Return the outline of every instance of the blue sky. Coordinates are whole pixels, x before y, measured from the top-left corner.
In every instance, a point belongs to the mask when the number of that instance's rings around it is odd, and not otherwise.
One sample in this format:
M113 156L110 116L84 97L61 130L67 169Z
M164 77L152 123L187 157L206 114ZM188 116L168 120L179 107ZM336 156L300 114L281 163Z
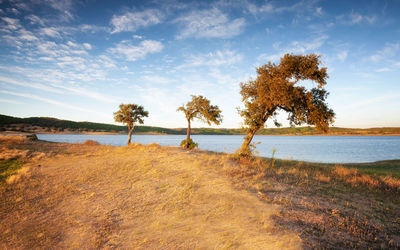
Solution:
M241 126L242 120L235 109L242 104L238 84L255 76L255 68L269 61L279 62L280 57L286 53L302 54L315 53L319 54L330 75L326 88L330 93L328 100L329 105L336 113L335 127L367 127L400 126L400 1L320 1L314 0L292 1L237 1L233 0L209 1L120 1L24 0L0 1L0 113L20 117L45 116L78 121L113 123L113 112L117 110L120 103L136 103L144 106L150 113L144 125L170 127L186 127L183 113L176 112L177 107L189 101L191 94L204 95L223 110L224 121L219 127L236 128ZM202 123L195 123L194 127L207 127ZM280 120L285 121L286 114L281 114Z

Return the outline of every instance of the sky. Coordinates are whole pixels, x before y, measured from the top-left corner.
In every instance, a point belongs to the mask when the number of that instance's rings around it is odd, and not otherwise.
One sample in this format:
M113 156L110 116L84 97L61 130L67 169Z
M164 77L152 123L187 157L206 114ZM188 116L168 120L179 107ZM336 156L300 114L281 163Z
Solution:
M319 54L323 66L328 68L329 79L326 88L330 94L327 101L336 114L334 126L359 128L400 126L400 0L352 1L311 0L293 1L253 1L249 0L189 1L168 0L131 1L14 0L10 1L0 0L0 114L21 117L43 116L78 121L88 121L114 124L113 115L120 103L135 103L143 106L149 113L144 125L174 128L187 126L183 113L178 113L176 109L190 100L192 95L203 95L222 110L224 120L220 128L237 128L242 126L243 119L238 115L237 108L243 107L240 94L240 83L256 77L256 68L268 62L278 63L283 54ZM281 113L278 119L286 125L287 114ZM195 122L192 127L208 127L205 123ZM269 120L266 127L275 127Z

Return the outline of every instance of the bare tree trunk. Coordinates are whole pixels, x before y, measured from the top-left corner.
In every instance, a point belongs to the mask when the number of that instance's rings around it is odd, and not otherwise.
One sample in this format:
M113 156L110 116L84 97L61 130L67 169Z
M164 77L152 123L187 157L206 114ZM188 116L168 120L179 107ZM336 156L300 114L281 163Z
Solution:
M248 155L249 151L249 146L257 130L253 129L254 130L249 130L249 131L240 149L240 154L243 155Z
M189 119L188 122L187 134L185 148L189 148L189 144L191 129L191 124Z
M131 139L132 133L134 129L134 127L130 128L130 126L128 126L128 131L129 129L128 135L128 139L127 144L130 145L131 143Z

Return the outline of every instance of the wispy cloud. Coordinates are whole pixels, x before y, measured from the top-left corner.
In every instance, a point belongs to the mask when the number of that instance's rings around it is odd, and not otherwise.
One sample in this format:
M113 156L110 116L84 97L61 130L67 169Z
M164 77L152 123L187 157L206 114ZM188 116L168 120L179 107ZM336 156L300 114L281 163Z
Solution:
M54 100L27 93L16 92L3 90L0 90L0 93L10 95L18 96L22 97L36 100L54 105L60 106L66 108L84 112L94 112L91 110L87 109L69 104Z
M396 94L388 93L390 94L386 94L372 98L369 98L368 100L355 103L351 104L351 108L358 108L370 106L374 104L385 102L387 102L390 100L398 99L400 98L400 94L394 93Z
M273 53L269 54L265 53L261 54L257 59L258 62L265 63L269 61L274 62L278 61L284 54L289 53L298 54L313 53L317 53L319 48L323 45L328 38L327 34L321 36L314 38L316 39L305 41L292 41L288 46L280 47L280 45L275 43L274 48L280 52L276 53ZM347 53L346 55L342 55L342 57L347 56Z
M347 50L343 50L337 54L338 59L343 62L345 61L348 55L348 51Z
M183 27L180 33L177 37L179 39L190 37L203 38L229 38L237 35L241 33L246 23L244 18L239 18L231 20L229 19L227 14L221 12L219 9L214 8L209 10L195 11L192 12L176 19L176 22L180 23Z
M160 11L151 9L140 12L127 12L122 15L114 15L109 23L114 27L111 33L128 32L133 32L141 28L160 23L163 17L162 13Z
M61 35L60 34L55 28L51 27L47 27L45 28L41 28L39 32L40 34L45 35L49 37L56 38L61 38Z
M15 85L22 86L26 88L33 88L48 92L59 93L61 94L64 93L64 92L58 89L41 84L23 81L16 80L8 77L0 76L0 82L5 82L3 83Z
M373 15L373 16L362 15L362 14L356 12L352 12L346 15L341 15L336 17L336 20L340 23L347 25L352 25L364 23L373 24L377 21L377 16Z
M141 41L138 45L134 45L129 41L123 41L119 43L116 47L108 49L110 50L108 51L115 55L119 56L123 56L127 61L135 61L143 58L148 54L156 53L162 51L163 47L164 47L162 43L158 41L150 40L143 40L145 41Z
M316 13L318 15L322 15L322 8L320 7L315 7L315 4L319 1L315 0L301 0L303 1L298 1L295 3L291 5L283 6L277 6L275 3L271 2L265 2L264 4L260 5L254 4L250 2L247 2L247 10L252 14L256 16L258 15L265 14L281 14L287 12L297 12L312 11Z
M374 71L379 72L388 72L393 70L390 68L384 67L386 68L380 68Z
M386 46L382 49L378 51L370 57L370 61L371 60L374 62L378 62L387 59L392 58L396 56L400 50L400 42L396 43L392 43L386 44Z
M67 90L71 92L79 95L84 96L102 101L110 103L116 103L115 98L110 97L100 93L96 92L92 90L80 87L75 86L57 85L57 87Z
M4 98L0 98L0 102L14 104L23 104L25 103L21 102L9 99Z
M202 66L227 66L239 63L243 60L243 55L231 50L217 50L216 52L212 53L192 55L188 56L188 60L187 58L183 64L177 67L177 69L190 68Z
M3 31L9 32L15 30L16 30L22 27L20 24L19 20L14 18L6 17L1 17L2 21L6 23L6 26L4 26Z

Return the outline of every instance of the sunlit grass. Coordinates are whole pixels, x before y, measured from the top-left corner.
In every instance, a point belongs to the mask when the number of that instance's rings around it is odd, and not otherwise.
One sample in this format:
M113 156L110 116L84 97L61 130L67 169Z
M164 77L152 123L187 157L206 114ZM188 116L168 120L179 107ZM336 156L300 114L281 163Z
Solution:
M0 244L24 246L28 248L67 246L78 248L83 245L95 248L239 248L298 248L302 246L313 248L393 248L400 246L396 234L400 229L400 221L397 216L400 211L400 182L395 173L398 162L393 161L377 174L363 171L364 164L341 165L313 163L255 157L242 159L229 154L199 151L188 151L175 147L162 147L155 143L149 145L133 144L123 147L78 144L16 143L2 144L10 152L14 152L16 158L3 161L10 165L21 162L20 169L27 167L29 178L22 178L3 188L0 215L7 211L7 216L0 217L3 233L0 237ZM384 163L370 163L367 168L377 169ZM22 239L16 235L26 235ZM16 219L27 217L24 221ZM15 176L22 173L12 172ZM19 153L26 151L25 156Z

